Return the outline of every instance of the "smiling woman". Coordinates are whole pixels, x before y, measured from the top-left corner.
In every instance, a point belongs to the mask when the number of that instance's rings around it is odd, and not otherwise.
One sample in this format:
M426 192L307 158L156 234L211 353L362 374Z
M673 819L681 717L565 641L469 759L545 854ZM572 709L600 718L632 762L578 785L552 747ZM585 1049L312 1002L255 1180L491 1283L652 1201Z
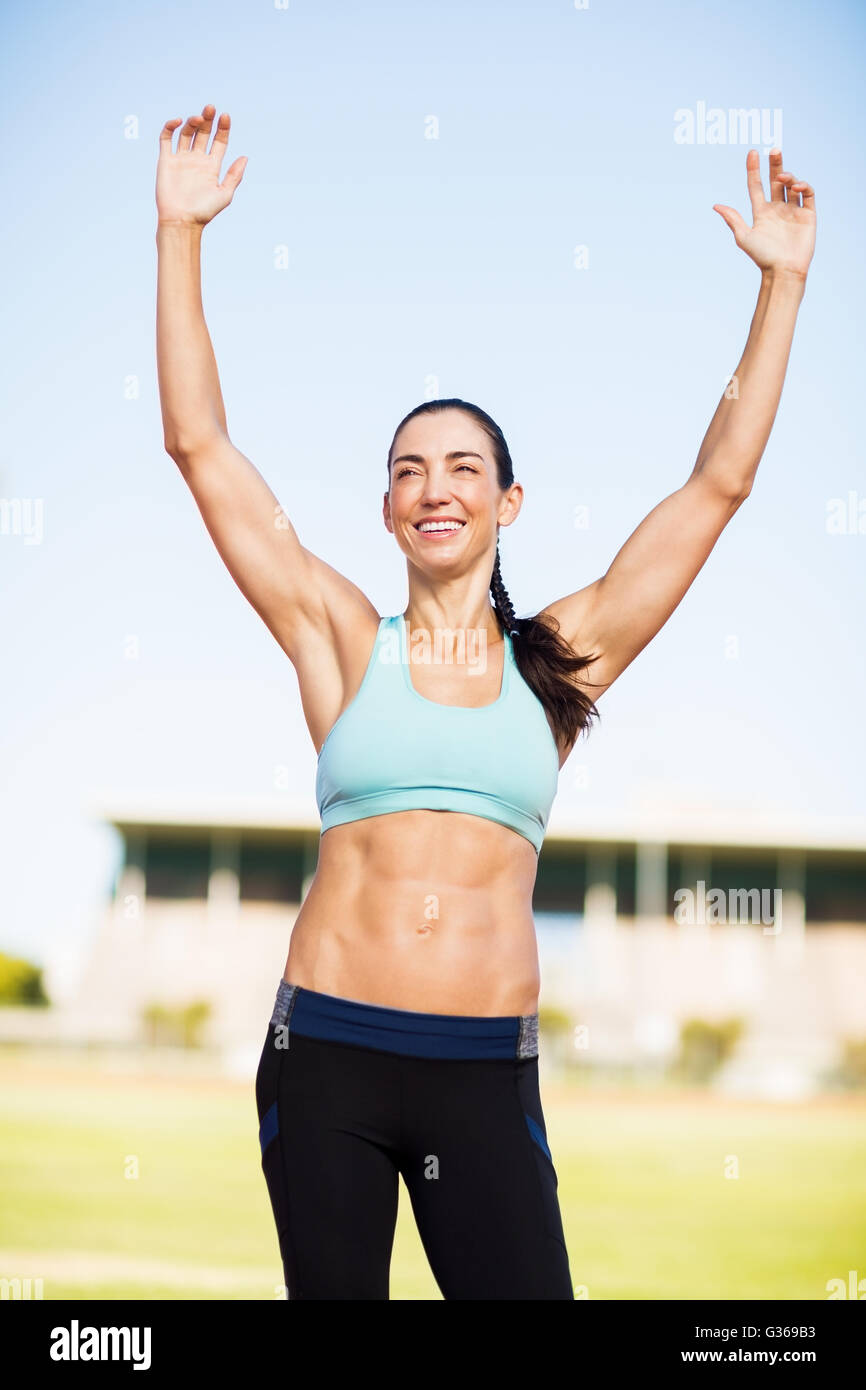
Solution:
M772 202L764 200L754 151L746 162L756 226L723 209L738 242L762 268L762 287L738 379L738 401L721 400L688 480L644 519L599 580L518 619L500 572L498 532L518 520L523 498L502 431L484 410L458 398L421 404L400 422L391 444L382 520L407 560L408 602L405 613L383 616L352 581L305 548L262 475L231 441L201 303L200 246L203 226L230 202L246 167L242 157L218 180L231 122L222 114L208 151L215 107L185 122L173 152L174 120L162 129L157 180L158 229L157 352L165 442L227 567L295 667L306 724L319 755L316 788L322 823L317 870L295 922L255 1080L261 1150L290 1299L387 1299L400 1173L406 1182L420 1234L440 1289L449 1299L573 1299L569 1266L538 1082L538 957L531 895L560 767L597 712L595 702L668 620L746 496L773 422L814 237L814 194L781 171L781 154L771 156Z
M502 579L498 543L499 526L514 523L522 505L523 487L515 481L512 459L503 432L493 419L479 407L456 398L423 403L410 412L397 427L388 460L391 486L385 500L385 524L400 541L392 521L408 508L411 524L416 533L447 549L446 554L458 554L474 523L469 506L492 481L506 503L495 519L495 557L489 583L494 612L504 632L516 639L515 660L521 676L543 706L564 762L581 731L589 731L592 719L599 714L588 691L595 687L585 674L595 657L579 654L559 636L557 620L544 613L518 620ZM443 458L450 477L456 479L458 495L467 497L467 508L447 507L423 496L423 483L433 463L421 453L402 453L392 458L398 437L404 436L413 421L455 413L455 436L472 421L484 437L484 452L454 447ZM490 519L480 532L489 540Z

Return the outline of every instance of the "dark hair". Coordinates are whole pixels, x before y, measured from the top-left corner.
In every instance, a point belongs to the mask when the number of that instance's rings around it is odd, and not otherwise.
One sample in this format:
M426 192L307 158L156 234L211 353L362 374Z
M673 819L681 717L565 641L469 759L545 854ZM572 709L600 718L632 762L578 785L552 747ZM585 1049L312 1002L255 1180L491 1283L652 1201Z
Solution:
M549 614L538 614L532 617L517 618L501 576L498 538L496 557L489 588L500 627L513 636L515 661L522 676L544 706L558 741L570 750L582 730L590 731L592 717L601 718L589 695L577 687L569 677L585 669L597 657L577 655L560 634L558 621ZM499 487L504 490L514 482L513 464L503 433L494 420L479 407L457 398L424 402L407 414L397 427L388 455L387 465L390 479L391 456L400 430L415 416L458 409L470 415L489 437L496 465Z

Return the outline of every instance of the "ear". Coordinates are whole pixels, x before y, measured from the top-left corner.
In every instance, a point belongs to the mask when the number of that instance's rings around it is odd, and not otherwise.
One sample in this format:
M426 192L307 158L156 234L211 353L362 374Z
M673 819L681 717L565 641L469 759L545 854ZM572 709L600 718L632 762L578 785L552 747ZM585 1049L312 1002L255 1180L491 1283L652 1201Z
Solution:
M393 535L393 527L391 519L391 515L389 494L387 491L384 495L383 506L383 517L386 528Z
M521 484L515 482L507 491L502 500L496 522L500 526L509 526L515 521L521 509L524 496L524 491Z

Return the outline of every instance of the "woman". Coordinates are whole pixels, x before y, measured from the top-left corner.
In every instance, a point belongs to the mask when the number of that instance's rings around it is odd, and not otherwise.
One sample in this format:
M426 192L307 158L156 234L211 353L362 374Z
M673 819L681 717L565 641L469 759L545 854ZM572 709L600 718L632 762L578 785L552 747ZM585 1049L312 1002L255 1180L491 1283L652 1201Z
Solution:
M721 399L688 480L646 516L600 579L529 618L517 619L499 570L498 531L518 519L523 497L501 431L483 411L462 401L426 402L403 419L390 446L383 522L408 560L407 612L384 618L355 584L304 548L266 482L231 442L200 296L200 229L231 201L247 162L237 158L219 183L231 120L221 114L208 152L215 107L185 122L173 152L174 119L161 132L158 174L158 368L165 441L231 574L296 668L306 721L319 757L316 791L323 823L317 872L297 918L255 1082L263 1161L290 1299L386 1299L401 1172L433 1272L445 1299L574 1299L538 1083L537 1026L539 975L531 904L537 861L560 768L597 711L595 702L665 623L702 567L722 530L748 495L775 416L815 238L814 190L782 169L781 152L770 154L770 201L764 199L756 150L746 156L754 226L725 206L714 205L762 273L757 308L734 384Z

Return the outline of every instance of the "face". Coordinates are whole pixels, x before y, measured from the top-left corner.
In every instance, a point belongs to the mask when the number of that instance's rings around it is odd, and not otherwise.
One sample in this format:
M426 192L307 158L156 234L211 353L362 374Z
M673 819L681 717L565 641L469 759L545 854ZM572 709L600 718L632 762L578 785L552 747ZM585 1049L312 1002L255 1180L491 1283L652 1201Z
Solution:
M466 571L476 562L492 562L498 527L512 524L519 512L524 491L518 482L503 491L499 486L491 442L483 429L464 411L450 409L441 413L417 416L401 429L393 445L389 492L385 494L383 513L386 526L406 556L425 571L453 574Z

